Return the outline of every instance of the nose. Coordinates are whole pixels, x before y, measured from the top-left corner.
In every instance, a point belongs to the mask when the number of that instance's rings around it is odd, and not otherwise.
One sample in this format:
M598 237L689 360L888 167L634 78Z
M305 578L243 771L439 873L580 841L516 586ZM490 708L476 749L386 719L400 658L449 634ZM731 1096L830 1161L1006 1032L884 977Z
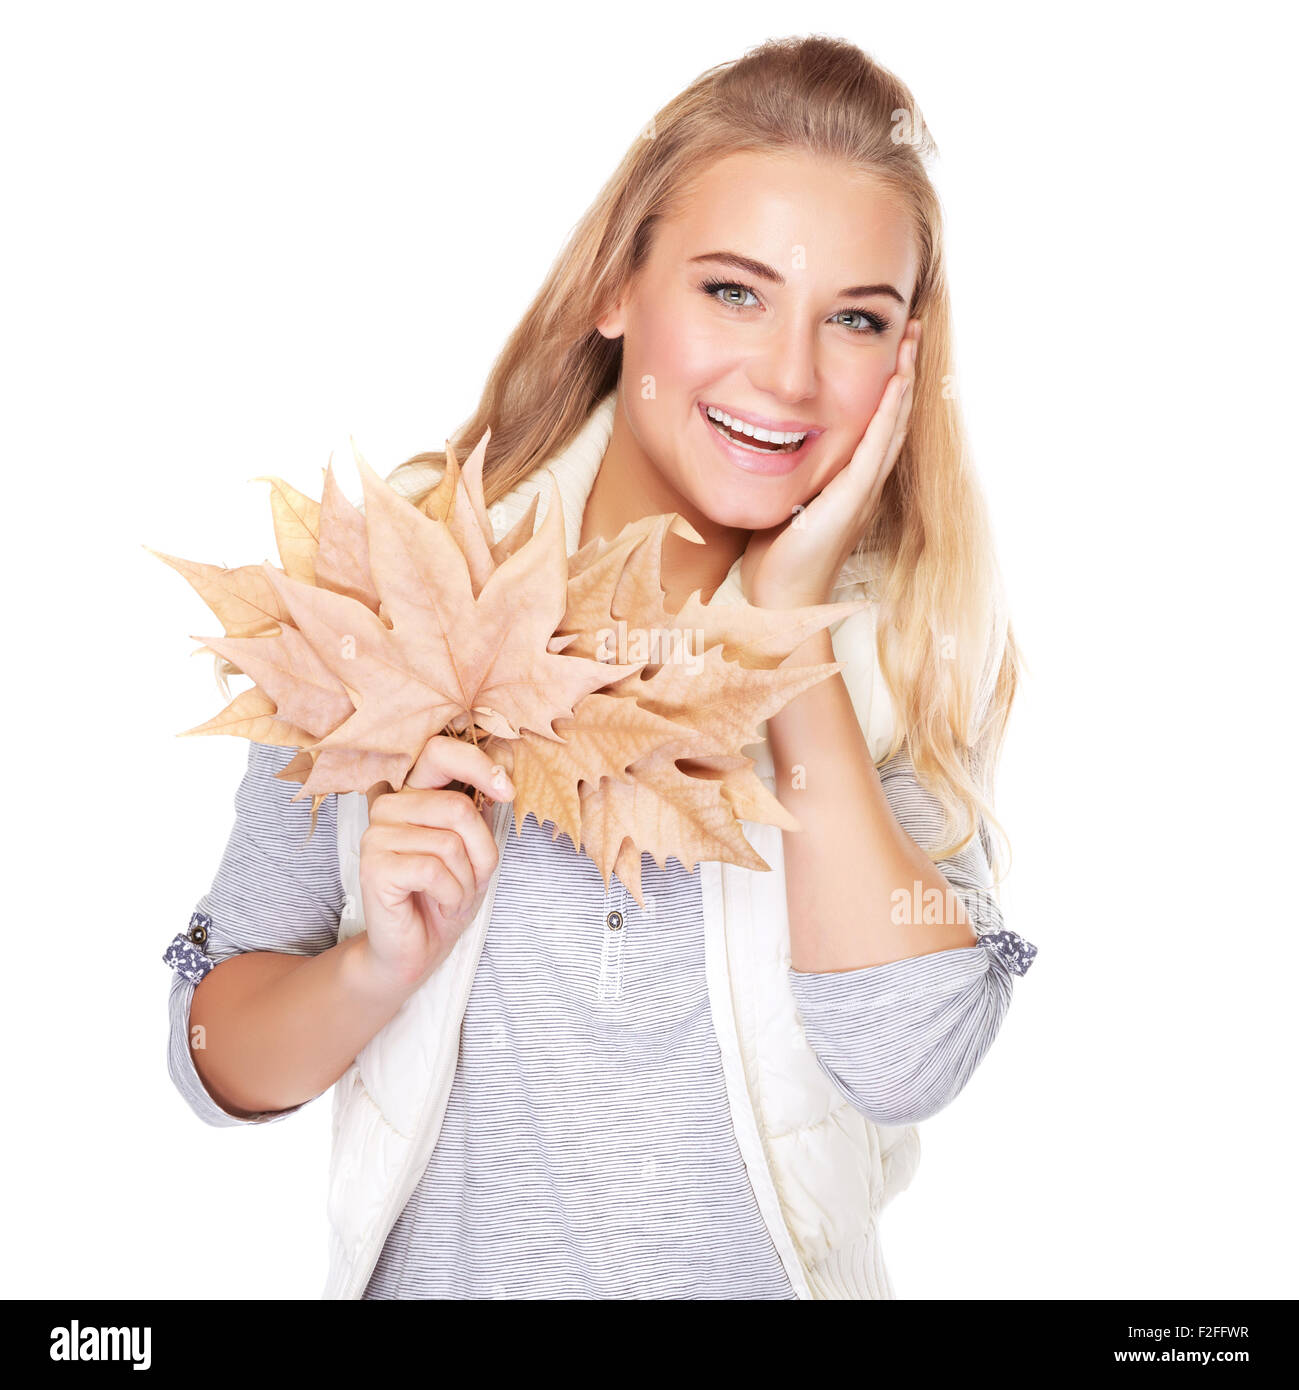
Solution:
M815 326L802 325L792 321L774 327L749 363L748 374L756 389L785 404L796 404L815 394L817 377Z

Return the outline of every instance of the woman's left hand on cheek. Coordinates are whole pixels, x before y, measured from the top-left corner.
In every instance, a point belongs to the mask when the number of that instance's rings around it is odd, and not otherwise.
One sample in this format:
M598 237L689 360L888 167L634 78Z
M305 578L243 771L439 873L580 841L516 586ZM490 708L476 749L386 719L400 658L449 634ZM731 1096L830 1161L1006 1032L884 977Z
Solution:
M896 369L850 461L789 521L750 536L741 570L742 585L748 601L762 607L784 608L829 602L841 568L855 548L877 506L884 484L902 449L914 395L913 387L921 325L919 319L910 320L899 345Z

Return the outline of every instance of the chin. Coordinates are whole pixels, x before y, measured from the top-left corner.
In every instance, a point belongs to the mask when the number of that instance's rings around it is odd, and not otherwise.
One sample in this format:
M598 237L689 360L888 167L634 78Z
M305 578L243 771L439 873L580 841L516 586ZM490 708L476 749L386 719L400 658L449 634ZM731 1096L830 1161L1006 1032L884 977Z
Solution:
M747 531L763 531L787 521L794 515L794 503L773 503L772 499L740 496L718 497L692 499L704 515L715 525Z

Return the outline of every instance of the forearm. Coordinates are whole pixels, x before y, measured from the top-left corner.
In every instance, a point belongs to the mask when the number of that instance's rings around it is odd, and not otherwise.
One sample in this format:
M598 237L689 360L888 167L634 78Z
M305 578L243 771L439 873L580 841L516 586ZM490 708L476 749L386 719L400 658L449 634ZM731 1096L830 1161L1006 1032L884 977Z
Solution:
M836 674L805 692L768 720L768 738L780 799L800 821L801 830L783 832L792 966L805 973L850 970L978 943L965 910L942 873L893 816L842 676ZM944 905L940 922L910 920L915 913L894 913L895 893L904 892L908 903L916 900L916 883L920 898L935 889ZM835 660L828 631L811 637L791 658L798 664Z
M411 989L380 978L373 966L364 932L312 956L253 950L233 956L213 968L195 988L190 1011L190 1048L197 1073L218 1104L236 1115L286 1109L314 1098L338 1080L359 1052L395 1014Z

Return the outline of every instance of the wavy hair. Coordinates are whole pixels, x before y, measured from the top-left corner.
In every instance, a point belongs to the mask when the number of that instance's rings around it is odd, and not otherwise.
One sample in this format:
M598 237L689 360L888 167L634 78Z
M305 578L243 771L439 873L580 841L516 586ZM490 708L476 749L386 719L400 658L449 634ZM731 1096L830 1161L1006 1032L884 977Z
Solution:
M908 315L923 320L924 332L907 439L856 554L876 570L868 592L877 602L876 647L896 712L893 742L881 764L905 746L918 776L943 805L948 843L928 851L935 860L961 850L979 833L999 880L1003 873L1000 849L980 828L980 816L1006 840L992 809L994 775L1018 679L1019 655L1005 610L984 500L972 469L961 413L954 393L951 312L943 249L941 206L925 165L938 152L907 86L849 41L816 35L768 40L736 60L712 67L655 113L573 231L492 368L476 410L450 441L460 459L492 428L484 466L484 494L489 507L573 438L596 403L619 382L622 341L606 339L594 326L647 259L656 224L670 216L698 174L718 159L739 151L806 151L873 175L910 214L919 251L919 272ZM418 453L388 474L390 482L409 469L446 464L445 451ZM409 495L418 506L432 483Z

